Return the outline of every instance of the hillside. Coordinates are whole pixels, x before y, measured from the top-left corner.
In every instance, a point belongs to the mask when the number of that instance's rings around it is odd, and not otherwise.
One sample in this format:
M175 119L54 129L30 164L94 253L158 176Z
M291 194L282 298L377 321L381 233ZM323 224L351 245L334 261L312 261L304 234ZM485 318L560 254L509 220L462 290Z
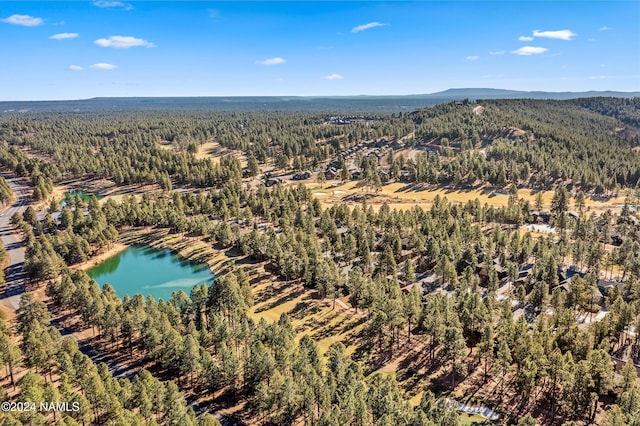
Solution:
M640 144L637 121L638 99L593 98L568 101L538 100L480 100L475 104L445 104L409 114L410 120L416 125L415 136L417 145L429 145L441 149L443 140L453 148L444 167L441 162L435 164L443 174L434 183L451 183L457 174L471 186L478 179L501 185L511 182L517 185L548 188L559 183L569 184L599 193L619 187L635 187L640 178L640 155L633 149ZM474 105L482 105L483 114L474 113ZM478 156L479 149L485 154Z
M640 386L633 366L640 361L640 220L638 216L638 130L634 123L636 102L597 97L589 101L506 99L452 102L401 114L378 113L185 110L7 114L0 120L0 165L26 188L5 227L25 249L24 261L9 258L8 283L23 274L25 287L11 287L13 294L26 291L19 306L3 301L11 317L4 341L22 342L20 354L6 344L4 391L12 402L43 386L28 383L40 374L61 392L91 395L87 423L123 422L127 416L168 425L215 424L204 412L244 424L458 425L462 408L488 413L496 424L515 424L528 413L527 424L559 425L568 422L605 424L615 416L628 425L640 418ZM123 277L101 287L82 269L129 245L161 247L212 270L215 280L174 291L168 299L145 298L146 277L129 284L141 294L119 298ZM119 397L106 407L100 403L103 392L89 392L74 369L106 360L97 376ZM109 385L111 360L131 374L133 384ZM153 413L143 381L164 394L166 403ZM25 365L13 391L8 362L15 358ZM59 348L77 340L80 352L70 362ZM25 313L38 312L37 333L29 333ZM50 327L52 323L74 338L63 339Z

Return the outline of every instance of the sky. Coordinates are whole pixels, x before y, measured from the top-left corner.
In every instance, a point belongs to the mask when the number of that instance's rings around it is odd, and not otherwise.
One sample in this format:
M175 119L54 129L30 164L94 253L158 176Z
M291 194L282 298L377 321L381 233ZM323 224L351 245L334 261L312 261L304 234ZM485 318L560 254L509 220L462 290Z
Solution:
M457 1L381 2L349 1L219 2L98 0L90 1L0 2L0 100L56 100L130 96L395 95L432 93L452 88L473 87L521 90L565 91L607 90L640 91L640 1Z

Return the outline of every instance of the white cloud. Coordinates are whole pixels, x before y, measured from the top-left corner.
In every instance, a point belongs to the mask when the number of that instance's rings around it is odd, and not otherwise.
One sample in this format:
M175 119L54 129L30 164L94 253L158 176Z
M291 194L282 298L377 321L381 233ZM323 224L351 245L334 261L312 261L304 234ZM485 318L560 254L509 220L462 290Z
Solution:
M344 78L342 75L335 73L333 73L329 75L323 77L323 79L328 80L340 80Z
M76 65L69 65L67 69L71 71L82 71L83 69L83 67Z
M389 24L385 24L378 22L371 22L366 24L365 24L354 27L351 32L354 33L358 32L377 27L386 26Z
M107 39L103 38L94 41L94 43L102 47L110 47L120 49L124 49L133 47L142 46L150 48L157 47L152 43L146 40L129 36L111 36Z
M521 36L517 39L519 39L519 41L524 41L522 42L531 41L535 38L528 36Z
M577 35L570 30L566 29L567 30L545 31L533 30L533 36L537 37L546 38L565 40L571 40Z
M96 63L92 65L91 64L90 68L96 70L112 70L116 68L117 68L117 66L113 64L105 63Z
M511 52L511 53L523 56L528 56L537 54L541 54L547 51L548 49L543 47L525 46L518 49Z
M488 53L491 55L502 55L506 53L506 51L502 50L498 51L492 51Z
M473 56L468 56L467 55L466 60L471 61L477 61L479 58L479 56L475 55L471 55Z
M260 61L256 62L257 64L266 65L276 65L281 64L286 62L286 60L280 57L273 57L275 58L270 58Z
M30 27L37 26L41 25L44 21L40 18L27 15L14 14L6 18L0 20L5 23Z
M606 26L604 26L598 29L601 31L606 31L611 30L611 28Z
M76 38L80 35L77 33L58 33L60 34L55 34L49 37L49 39L57 40L72 39Z
M108 0L98 0L93 2L93 5L97 7L104 8L123 8L123 9L128 11L133 9L132 5L115 0L114 1Z

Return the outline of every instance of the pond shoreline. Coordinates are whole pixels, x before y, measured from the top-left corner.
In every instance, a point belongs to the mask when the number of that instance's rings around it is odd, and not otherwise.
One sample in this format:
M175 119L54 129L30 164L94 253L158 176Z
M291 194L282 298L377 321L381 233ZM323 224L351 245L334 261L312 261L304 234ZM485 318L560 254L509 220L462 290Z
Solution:
M188 295L194 286L205 282L209 285L215 276L207 264L186 259L177 252L168 248L158 248L143 244L132 244L126 250L99 263L95 260L96 265L86 270L87 274L98 283L101 287L107 283L112 286L118 296L123 297L128 294L131 298L138 293L146 297L150 295L157 299L161 298L166 301L176 292L183 291Z
M72 270L87 270L103 262L133 246L140 245L171 250L185 260L193 262L207 264L213 275L220 276L227 272L231 261L226 255L224 250L217 250L199 238L190 238L175 234L169 234L167 230L147 227L129 229L121 233L116 242L112 243L110 249L90 256L86 261L68 266ZM204 253L200 250L192 250L198 246L208 246L208 252Z
M93 267L122 252L130 247L130 245L121 243L122 242L113 243L111 248L105 251L92 256L84 262L77 264L71 266L70 268L74 270L81 270L85 271Z

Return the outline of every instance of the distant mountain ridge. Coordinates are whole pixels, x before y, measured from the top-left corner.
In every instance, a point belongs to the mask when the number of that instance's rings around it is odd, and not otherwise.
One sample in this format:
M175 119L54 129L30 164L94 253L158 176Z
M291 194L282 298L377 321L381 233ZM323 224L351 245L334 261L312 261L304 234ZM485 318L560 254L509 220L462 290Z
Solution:
M449 102L467 99L474 101L480 99L513 99L517 98L561 100L592 97L616 97L625 98L640 97L640 92L595 91L581 92L564 92L522 91L486 88L454 88L443 91L429 94L401 95L319 96L240 96L166 97L100 97L78 100L44 101L8 101L0 102L0 115L10 113L51 112L152 111L193 110L214 111L231 110L292 111L363 112L405 112Z
M598 91L570 92L523 91L487 88L453 88L443 91L425 95L427 97L444 97L477 99L516 98L543 99L570 99L588 97L640 97L640 92Z

